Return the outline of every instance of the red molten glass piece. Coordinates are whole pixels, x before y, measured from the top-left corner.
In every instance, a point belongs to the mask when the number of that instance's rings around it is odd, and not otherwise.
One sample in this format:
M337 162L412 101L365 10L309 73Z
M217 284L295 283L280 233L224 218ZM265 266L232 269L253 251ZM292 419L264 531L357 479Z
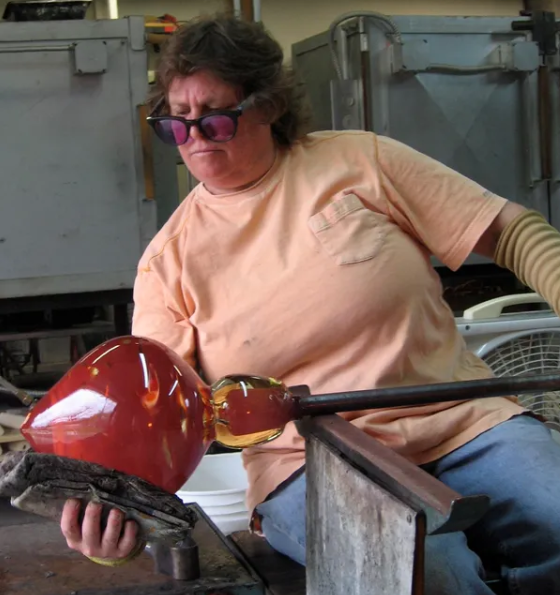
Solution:
M220 418L226 422L230 433L234 436L240 436L247 437L253 434L264 432L275 428L277 433L281 432L287 423L296 419L298 415L297 402L285 387L281 385L268 388L252 388L248 390L238 389L231 390L227 396L227 406L220 411Z
M197 466L214 438L210 391L191 367L165 346L155 341L129 336L112 339L94 349L72 367L68 372L32 409L22 427L22 432L34 450L99 464L105 467L142 478L171 493L175 492L185 483Z

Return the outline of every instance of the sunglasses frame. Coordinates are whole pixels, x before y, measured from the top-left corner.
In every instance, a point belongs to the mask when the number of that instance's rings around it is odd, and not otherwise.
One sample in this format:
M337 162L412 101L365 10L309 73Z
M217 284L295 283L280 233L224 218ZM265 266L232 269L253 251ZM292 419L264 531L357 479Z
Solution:
M220 143L230 142L235 137L238 127L238 118L243 115L248 103L249 99L248 97L235 108L230 110L213 110L195 119L188 119L180 116L166 115L161 116L151 115L158 111L164 103L163 99L159 101L150 115L146 119L148 123L162 142L171 146L180 146L187 143L190 137L192 126L196 127L203 137L211 142ZM208 134L204 131L202 124L204 120L214 116L226 116L230 118L234 126L233 134L226 140L217 140L210 138ZM157 134L156 126L158 122L164 121L173 120L181 122L186 128L187 132L185 141L182 143L176 143L173 145L166 143Z

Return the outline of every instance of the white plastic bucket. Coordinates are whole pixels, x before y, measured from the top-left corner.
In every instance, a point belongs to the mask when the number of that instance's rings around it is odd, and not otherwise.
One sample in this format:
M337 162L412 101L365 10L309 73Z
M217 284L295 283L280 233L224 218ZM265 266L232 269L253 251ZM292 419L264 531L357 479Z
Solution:
M246 506L244 501L224 506L202 506L207 515L211 517L218 515L233 514L243 514L247 512ZM185 502L187 501L183 498L181 498Z
M244 531L248 529L249 520L247 512L239 514L215 516L213 517L209 515L212 520L225 536L238 531Z
M193 474L176 494L183 502L188 503L196 502L207 514L223 533L227 535L235 531L244 530L248 527L249 517L245 502L245 497L247 486L247 476L242 464L241 452L206 455Z

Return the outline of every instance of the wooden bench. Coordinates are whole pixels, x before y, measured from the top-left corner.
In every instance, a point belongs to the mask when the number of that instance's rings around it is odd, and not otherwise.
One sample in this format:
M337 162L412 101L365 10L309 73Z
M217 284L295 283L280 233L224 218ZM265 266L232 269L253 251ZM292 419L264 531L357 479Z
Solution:
M337 595L341 594L364 595L371 592L371 585L377 585L378 592L396 595L424 595L424 541L427 535L465 530L488 510L488 498L483 495L464 498L419 468L377 442L337 416L326 416L305 421L299 429L306 438L307 490L307 570L275 551L263 539L245 532L234 534L232 538L271 595ZM498 578L488 582L495 593L506 594ZM365 560L376 560L375 565Z
M270 547L264 538L258 537L246 531L236 533L230 536L233 541L241 551L245 558L247 563L251 566L262 581L270 595L306 595L305 568L279 553ZM496 595L507 595L507 591L505 586L497 573L490 575L486 584L493 590Z

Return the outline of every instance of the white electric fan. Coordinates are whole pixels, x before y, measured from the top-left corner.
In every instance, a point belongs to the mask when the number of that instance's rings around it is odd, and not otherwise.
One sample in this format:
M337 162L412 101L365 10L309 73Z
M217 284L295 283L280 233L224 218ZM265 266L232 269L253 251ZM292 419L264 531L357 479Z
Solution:
M502 331L492 336L487 334L483 343L472 349L492 370L496 376L524 376L537 374L556 373L560 370L560 321L550 310L519 314L505 314L504 309L513 305L526 304L547 304L538 294L531 293L499 297L473 307L465 311L463 317L463 325L468 329L478 324L491 323L498 320ZM528 409L544 417L550 427L560 432L560 391L549 391L530 394L518 395L519 403Z

